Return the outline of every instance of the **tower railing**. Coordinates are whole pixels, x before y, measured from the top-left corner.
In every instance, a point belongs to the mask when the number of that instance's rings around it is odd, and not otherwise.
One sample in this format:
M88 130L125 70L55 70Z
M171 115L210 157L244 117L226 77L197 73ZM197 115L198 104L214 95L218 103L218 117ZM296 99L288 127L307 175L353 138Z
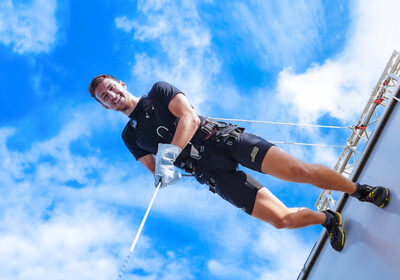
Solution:
M386 106L387 100L393 97L393 92L399 81L400 67L400 54L395 50L394 50L368 101L356 125L351 127L352 131L351 135L347 140L344 148L334 168L338 172L347 177L351 175L353 169L362 153L362 150L369 139L379 118L379 113L383 111L378 108ZM320 211L327 209L333 209L336 202L332 196L333 191L323 190L314 206Z

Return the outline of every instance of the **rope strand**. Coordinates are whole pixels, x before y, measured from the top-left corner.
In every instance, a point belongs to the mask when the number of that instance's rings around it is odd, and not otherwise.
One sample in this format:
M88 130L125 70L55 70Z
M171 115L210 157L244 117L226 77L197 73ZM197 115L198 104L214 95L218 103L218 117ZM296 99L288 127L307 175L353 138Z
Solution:
M146 212L143 218L135 237L128 254L125 259L117 279L120 280L122 277L127 267L127 265L131 256L132 255L138 240L141 234L144 225L147 219L147 217L154 202L156 196L161 186L161 179L160 181L157 185L156 189L150 202Z
M211 117L209 118L217 121L238 122L260 123L267 124L280 125L301 126L308 127L321 128L342 129L354 129L354 127L350 126L338 126L316 125L309 124L289 123L273 122L269 121L251 120L238 119L218 118ZM334 145L324 144L302 143L295 142L281 141L268 141L275 144L286 144L295 145L312 146L327 147L340 148L344 148L345 146Z
M287 144L296 145L311 146L328 147L341 148L345 148L345 146L333 145L326 144L322 144L304 143L293 142L281 141L267 141L274 144Z
M282 125L298 126L311 127L322 128L341 129L351 129L351 126L337 126L319 125L305 124L293 123L289 123L273 122L269 121L253 120L236 119L218 118L210 117L210 119L222 121L235 122L240 122L259 123L267 124Z

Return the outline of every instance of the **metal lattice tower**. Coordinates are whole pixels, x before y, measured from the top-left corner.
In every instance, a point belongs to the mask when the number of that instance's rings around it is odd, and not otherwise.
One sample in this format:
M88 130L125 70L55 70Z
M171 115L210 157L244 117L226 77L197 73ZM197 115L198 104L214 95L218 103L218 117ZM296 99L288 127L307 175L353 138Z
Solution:
M390 98L394 98L393 93L400 79L400 54L395 50L394 50L383 72L378 81L376 86L373 90L370 98L356 125L351 127L352 133L346 142L346 144L336 164L334 169L343 175L347 177L351 174L353 169L362 153L362 150L369 139L379 118L378 113L379 106L386 106L386 101ZM327 209L332 209L336 203L332 196L332 191L323 190L314 206L320 211Z

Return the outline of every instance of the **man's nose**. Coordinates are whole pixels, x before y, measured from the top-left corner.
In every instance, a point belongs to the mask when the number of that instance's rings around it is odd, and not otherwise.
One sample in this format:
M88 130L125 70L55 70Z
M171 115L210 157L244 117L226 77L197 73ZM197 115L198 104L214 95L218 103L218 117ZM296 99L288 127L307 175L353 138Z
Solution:
M114 100L116 96L116 94L114 92L110 91L108 93L111 100Z

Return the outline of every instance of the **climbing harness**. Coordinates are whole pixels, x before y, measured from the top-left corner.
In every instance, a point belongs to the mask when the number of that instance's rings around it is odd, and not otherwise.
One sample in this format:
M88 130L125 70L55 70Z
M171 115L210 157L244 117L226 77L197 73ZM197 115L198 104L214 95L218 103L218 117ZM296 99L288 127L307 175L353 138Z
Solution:
M235 170L239 164L227 156L223 155L228 151L239 136L245 129L238 126L221 122L217 122L205 117L200 116L201 124L190 142L181 153L176 160L174 165L188 173L194 175L199 183L208 185L211 192L216 193L216 178L218 171ZM218 162L218 167L211 167L213 162Z

